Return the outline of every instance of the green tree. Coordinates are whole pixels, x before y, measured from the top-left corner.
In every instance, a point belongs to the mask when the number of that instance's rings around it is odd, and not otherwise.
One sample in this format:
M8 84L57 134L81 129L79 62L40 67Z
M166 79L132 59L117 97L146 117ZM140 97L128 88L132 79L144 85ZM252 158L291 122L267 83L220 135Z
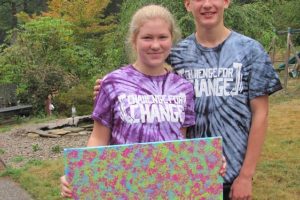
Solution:
M274 23L276 30L283 31L287 31L288 27L290 27L294 29L300 29L300 16L299 12L300 8L300 4L298 0L280 1L279 0L275 3L269 5L273 5L272 8L274 11L274 15L273 15L275 23ZM293 36L295 44L296 45L300 45L300 34L297 34ZM282 46L286 45L286 37L280 37Z
M45 65L42 67L33 67L25 68L19 82L20 83L19 88L19 99L23 102L30 102L33 106L35 112L43 110L46 98L48 97L48 95L58 91L62 92L70 88L78 82L78 78L69 73L68 73L58 66Z
M22 11L28 14L29 15L31 15L35 13L39 14L42 11L46 9L46 0L0 0L0 44L3 43L7 31L17 27L18 23L17 17L17 13L21 12Z
M51 17L63 19L73 24L76 38L79 43L90 48L98 49L94 45L99 39L102 35L110 31L114 28L114 18L111 16L105 16L104 13L105 10L111 1L109 0L91 0L87 1L77 0L68 1L62 0L49 0L49 10L43 14L46 16L51 16Z
M54 102L56 109L56 111L63 115L68 116L72 115L71 114L71 109L73 105L76 107L76 114L79 115L86 115L91 113L93 108L93 101L92 86L88 86L84 84L79 84L67 91L61 92L58 96L54 98Z
M18 84L18 95L24 100L30 101L35 104L35 108L40 109L46 96L52 91L63 91L81 82L87 83L92 81L91 77L95 74L100 74L101 70L99 67L101 60L93 55L90 50L78 45L74 41L74 32L72 28L72 24L61 19L53 19L49 17L43 17L31 21L21 26L17 35L18 36L14 44L4 49L0 56L0 82L13 83Z
M107 38L103 36L110 36L111 32L116 28L115 24L115 17L106 13L105 12L109 5L112 3L111 0L92 0L88 1L76 0L69 1L59 0L50 0L49 3L49 10L43 14L45 16L49 16L67 21L74 25L72 28L74 32L75 41L79 46L83 46L91 51L96 56L102 60L102 64L106 56L104 52L106 45ZM98 66L102 73L95 73L94 76L98 77L110 71L109 67L105 65L101 65L103 66ZM111 50L113 54L115 50Z
M225 13L225 25L230 28L245 35L255 39L262 43L264 46L268 46L270 43L274 34L273 32L274 28L273 12L270 8L269 5L264 2L256 1L255 3L241 4L234 4L236 3L231 4L229 9Z

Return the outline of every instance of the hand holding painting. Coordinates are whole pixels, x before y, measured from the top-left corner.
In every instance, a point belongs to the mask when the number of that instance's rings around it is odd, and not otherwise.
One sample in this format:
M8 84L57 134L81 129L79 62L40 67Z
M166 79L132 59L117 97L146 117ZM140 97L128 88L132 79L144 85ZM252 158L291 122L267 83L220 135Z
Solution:
M67 182L66 177L65 175L60 178L61 186L61 196L67 198L71 198L72 196L72 192L70 184Z

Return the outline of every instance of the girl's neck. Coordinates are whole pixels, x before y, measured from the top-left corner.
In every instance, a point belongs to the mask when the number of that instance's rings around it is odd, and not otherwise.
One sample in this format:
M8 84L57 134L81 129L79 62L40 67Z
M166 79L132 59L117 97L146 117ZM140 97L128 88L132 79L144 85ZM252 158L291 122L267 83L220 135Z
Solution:
M209 29L197 28L197 32L195 33L196 37L198 43L205 47L210 48L216 47L217 46L223 42L229 36L231 31L227 28L224 26L220 26L222 27L217 27Z
M148 66L150 67L145 66L138 62L136 62L131 65L138 71L146 75L151 76L159 76L164 75L168 72L167 71L164 66L165 65L154 67L152 67Z

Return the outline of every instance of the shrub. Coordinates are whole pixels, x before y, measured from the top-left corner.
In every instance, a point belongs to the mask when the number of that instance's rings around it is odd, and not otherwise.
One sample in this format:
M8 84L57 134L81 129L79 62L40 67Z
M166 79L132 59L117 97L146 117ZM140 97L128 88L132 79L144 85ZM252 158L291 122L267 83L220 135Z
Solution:
M75 106L76 110L76 115L84 115L91 114L93 107L93 91L92 86L88 86L81 84L78 85L73 87L73 88L66 92L60 93L58 96L54 97L54 98L53 102L56 108L56 112L58 112L66 116L71 116L71 109L73 105Z

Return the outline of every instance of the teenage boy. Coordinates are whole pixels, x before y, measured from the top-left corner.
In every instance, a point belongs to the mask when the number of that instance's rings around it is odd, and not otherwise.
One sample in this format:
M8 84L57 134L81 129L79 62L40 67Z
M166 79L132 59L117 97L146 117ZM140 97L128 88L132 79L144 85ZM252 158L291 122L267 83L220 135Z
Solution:
M252 181L257 163L262 149L267 127L268 105L268 96L282 88L278 76L274 70L268 55L263 48L257 41L228 29L224 25L224 12L230 4L230 0L184 0L185 8L193 14L196 27L196 32L180 42L173 49L168 61L175 71L193 83L196 97L195 107L196 115L196 125L192 128L188 130L188 136L192 138L197 137L209 137L221 135L223 139L224 153L227 163L227 170L224 180L224 199L252 199Z

